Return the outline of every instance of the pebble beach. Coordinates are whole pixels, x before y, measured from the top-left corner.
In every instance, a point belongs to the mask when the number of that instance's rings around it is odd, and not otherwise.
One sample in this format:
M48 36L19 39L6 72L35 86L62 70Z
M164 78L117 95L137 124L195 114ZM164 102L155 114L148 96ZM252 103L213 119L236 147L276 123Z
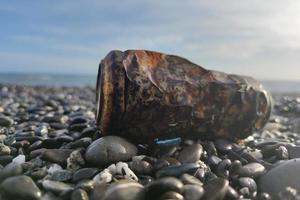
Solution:
M269 121L262 132L254 133L246 139L234 142L219 138L215 140L196 140L177 138L157 142L150 146L146 143L134 144L125 138L114 136L104 136L96 125L95 118L96 100L94 87L65 87L25 86L6 84L0 84L0 200L63 200L114 200L173 199L177 200L240 199L255 199L259 200L280 199L300 199L300 183L299 179L300 163L300 95L293 93L273 93L273 110Z

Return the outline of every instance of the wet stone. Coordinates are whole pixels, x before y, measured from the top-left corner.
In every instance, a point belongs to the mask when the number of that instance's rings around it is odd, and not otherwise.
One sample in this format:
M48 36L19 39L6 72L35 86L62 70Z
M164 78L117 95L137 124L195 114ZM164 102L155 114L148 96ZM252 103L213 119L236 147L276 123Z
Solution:
M9 196L14 198L18 198L28 200L39 200L42 195L41 191L40 190L36 185L32 179L30 177L22 175L23 176L16 176L5 179L1 184L1 186L0 186L5 193Z
M102 200L117 200L115 199L122 200L142 200L144 199L144 195L143 186L137 183L133 182L128 182L124 181L126 182L121 182L116 184L112 184L107 190L104 194Z
M210 181L205 185L204 186L204 190L205 192L203 198L205 200L216 200L223 199L225 196L228 190L228 186L229 184L228 180L220 178L217 178Z
M11 163L7 165L0 171L0 181L6 179L8 177L20 175L23 173L23 169L21 165L16 163Z
M5 155L10 155L11 151L11 149L7 146L2 143L0 143L0 156Z
M239 185L239 186L243 187L247 187L251 193L255 192L257 191L257 187L256 183L252 178L246 177L242 177L238 179Z
M0 126L7 127L8 127L12 126L14 122L12 118L11 120L11 118L6 116L0 115Z
M183 184L190 184L195 185L202 186L203 184L200 180L193 176L189 174L182 174L180 178L180 180L181 180Z
M195 163L189 163L185 164L173 166L166 167L161 169L156 172L156 177L159 178L169 176L179 177L181 175L185 173L192 174L194 174L197 170L199 167L199 165Z
M274 198L276 194L285 190L286 187L289 186L299 191L300 191L300 184L299 180L300 168L300 159L291 159L293 160L286 161L282 164L272 169L260 178L259 183L259 191L268 193Z
M66 149L46 149L42 154L42 159L46 161L52 162L53 163L57 163L63 165L65 165L68 157L69 157L72 152L72 150Z
M113 163L120 161L127 161L137 154L137 150L136 146L130 143L126 140L122 138L115 136L105 136L95 141L87 148L86 152L85 157L88 162L97 166L106 166Z
M169 199L176 200L184 200L184 197L179 193L172 191L168 191L170 192L167 192L162 195L161 195L160 199L163 200Z
M92 179L99 171L99 169L95 168L83 168L81 169L80 169L75 172L74 171L73 178L73 182L75 182L75 183L85 179Z
M264 174L265 172L265 167L259 163L251 163L247 164L241 167L238 172L239 176L244 177L252 177L256 178Z
M65 193L69 191L73 190L73 187L70 185L62 182L49 180L44 180L42 183L42 185L44 189L52 192L59 195L60 194Z
M71 172L67 170L57 170L55 171L54 171L52 175L50 177L51 180L64 182L68 181L72 179L72 172Z
M87 192L81 189L76 189L78 190L74 190L72 193L72 195L71 200L89 200L89 196L88 196Z
M178 160L182 163L193 163L199 160L202 154L203 149L202 145L198 144L193 144L193 145L186 147L179 153Z
M183 195L185 199L186 200L197 200L201 199L204 194L204 190L202 186L196 185L191 185L187 184L189 185L184 185L183 190Z
M156 199L166 192L172 191L180 193L183 191L183 185L181 181L173 177L166 177L154 181L145 187L145 195L146 199Z

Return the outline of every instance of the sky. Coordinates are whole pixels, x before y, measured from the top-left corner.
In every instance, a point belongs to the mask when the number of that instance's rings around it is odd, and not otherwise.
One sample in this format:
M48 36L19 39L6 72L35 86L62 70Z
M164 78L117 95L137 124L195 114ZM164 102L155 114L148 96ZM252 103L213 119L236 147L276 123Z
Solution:
M99 62L110 50L144 49L157 51L182 56L206 68L231 73L249 75L261 79L300 80L300 11L300 1L292 0L211 0L207 1L191 0L92 0L28 0L24 1L14 0L0 0L0 72L68 74L96 74Z

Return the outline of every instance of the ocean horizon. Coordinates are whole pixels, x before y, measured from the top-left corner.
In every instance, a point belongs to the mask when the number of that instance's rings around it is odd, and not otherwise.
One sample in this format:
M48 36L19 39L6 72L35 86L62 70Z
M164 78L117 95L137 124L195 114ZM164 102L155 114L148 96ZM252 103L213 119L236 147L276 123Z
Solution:
M93 87L96 85L96 81L97 75L91 75L85 74L81 75L77 74L32 74L10 73L0 73L0 84L15 84L19 85L42 86L51 86L56 87L63 86L67 86L72 87L70 86L80 87L89 86ZM266 89L272 92L286 92L290 93L295 92L300 92L300 80L260 80Z

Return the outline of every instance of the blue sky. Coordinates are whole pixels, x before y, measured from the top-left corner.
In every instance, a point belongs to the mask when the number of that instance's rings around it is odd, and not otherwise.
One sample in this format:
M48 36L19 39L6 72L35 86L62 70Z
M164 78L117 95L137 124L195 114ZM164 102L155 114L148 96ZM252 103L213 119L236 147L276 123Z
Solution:
M208 1L190 0L172 0L168 1L156 0L113 0L107 1L97 0L62 0L58 1L48 0L30 0L26 1L8 0L0 0L0 72L10 72L80 74L93 74L97 72L99 62L110 50L117 49L123 50L130 49L148 49L183 56L198 64L207 68L226 72L250 75L262 79L281 79L300 80L300 16L300 1L290 0L242 0L212 0Z

